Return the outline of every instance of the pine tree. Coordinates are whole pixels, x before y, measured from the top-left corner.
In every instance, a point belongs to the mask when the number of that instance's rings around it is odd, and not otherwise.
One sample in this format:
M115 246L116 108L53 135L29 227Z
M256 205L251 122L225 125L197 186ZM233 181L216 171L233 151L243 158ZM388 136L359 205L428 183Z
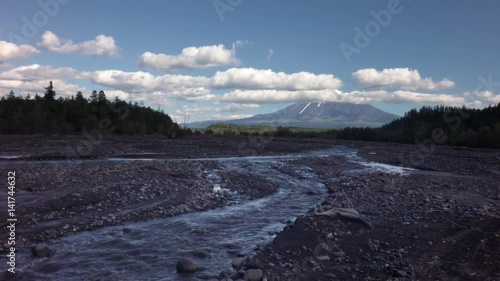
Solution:
M49 85L50 86L43 88L47 90L46 91L44 97L45 100L51 101L55 100L55 96L56 92L53 89L53 82L51 81L50 80Z

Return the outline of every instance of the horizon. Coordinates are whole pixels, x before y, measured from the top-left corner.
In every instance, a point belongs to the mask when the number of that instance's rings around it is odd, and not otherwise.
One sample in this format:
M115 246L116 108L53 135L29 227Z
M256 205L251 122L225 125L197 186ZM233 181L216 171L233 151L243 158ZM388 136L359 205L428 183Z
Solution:
M500 55L496 49L500 40L495 34L500 21L497 16L500 6L497 1L420 1L402 0L347 2L318 1L313 3L298 0L288 1L286 5L279 1L171 1L142 3L123 1L91 1L81 2L66 0L15 1L8 0L0 21L0 92L6 96L12 89L17 95L42 94L49 81L54 81L54 88L58 97L72 96L81 90L87 99L93 90L104 90L109 100L115 97L163 110L177 122L190 115L191 122L200 121L237 119L274 112L296 103L322 101L369 104L380 110L400 116L411 109L437 105L482 108L500 103Z

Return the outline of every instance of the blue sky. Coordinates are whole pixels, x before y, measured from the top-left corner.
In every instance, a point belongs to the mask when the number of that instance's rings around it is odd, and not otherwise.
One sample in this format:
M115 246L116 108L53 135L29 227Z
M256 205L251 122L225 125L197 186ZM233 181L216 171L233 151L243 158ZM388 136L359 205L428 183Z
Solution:
M69 96L81 89L87 97L92 90L105 90L109 97L117 96L123 99L142 102L155 108L160 107L180 121L188 114L192 120L223 119L248 116L273 111L299 101L331 101L369 103L389 112L401 115L411 108L438 104L482 107L500 102L500 38L498 34L500 1L433 1L429 0L337 1L260 0L150 1L3 0L0 15L0 92L7 93L11 90L21 94L43 92L42 87L52 80L59 96Z

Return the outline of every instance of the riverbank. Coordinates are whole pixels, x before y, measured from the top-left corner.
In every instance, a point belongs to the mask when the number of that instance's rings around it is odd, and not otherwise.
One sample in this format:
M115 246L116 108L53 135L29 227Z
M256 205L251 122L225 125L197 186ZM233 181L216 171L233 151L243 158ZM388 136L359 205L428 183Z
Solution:
M337 180L329 167L337 167L337 159L304 159L297 161L307 165L324 178L331 195L319 206L298 219L277 236L271 244L262 249L242 265L243 269L260 268L268 280L485 280L498 280L500 276L500 188L499 165L495 158L495 151L440 147L424 161L418 163L409 161L416 146L402 145L389 146L364 143L351 143L364 158L383 163L398 164L420 169L405 176L375 173L345 177ZM339 215L339 208L346 211L352 209L359 213L360 219ZM329 210L336 210L330 216L318 215Z
M227 199L223 193L217 194L213 192L214 185L207 180L207 170L216 169L217 164L209 161L180 161L166 163L160 160L268 155L277 155L332 147L330 143L299 142L262 137L236 137L204 136L175 140L158 137L107 137L100 140L81 136L50 137L40 136L0 136L0 174L6 175L9 170L17 173L16 195L17 205L16 215L23 224L17 229L19 246L29 246L35 242L107 226L210 209L224 205ZM259 198L275 192L278 187L262 178L234 172L224 174L224 184L231 184L236 191L251 198ZM109 161L105 159L125 157L131 160L144 158L155 159L159 161ZM5 237L0 237L0 251L7 247ZM259 189L249 188L248 182L259 183ZM7 202L7 192L0 194L0 200Z
M85 138L0 137L0 171L3 175L12 170L18 174L16 192L17 214L23 223L17 234L20 246L30 247L33 243L101 227L210 209L224 205L228 199L221 193L214 193L214 184L207 179L207 171L220 168L215 162L196 160L184 161L183 158L232 157L284 154L331 148L334 144L358 149L358 154L367 160L419 169L406 176L376 173L348 175L342 173L354 168L346 159L335 157L314 157L291 161L309 167L323 179L331 194L320 207L299 218L245 264L240 269L260 268L269 280L347 280L385 279L414 280L494 280L498 278L499 226L499 169L497 151L443 147L423 151L420 146L396 144L334 141L330 140L244 137L199 136L182 140L167 140L159 138L106 138L92 145L94 149L83 151ZM234 186L238 192L252 198L266 197L278 188L263 177L232 171L223 173L223 185ZM355 209L362 219L348 220L336 213L332 217L315 215L333 208ZM149 158L155 161L114 161L105 159L114 157L133 159ZM174 164L167 164L159 159L177 159ZM284 167L275 167L281 171L292 173Z

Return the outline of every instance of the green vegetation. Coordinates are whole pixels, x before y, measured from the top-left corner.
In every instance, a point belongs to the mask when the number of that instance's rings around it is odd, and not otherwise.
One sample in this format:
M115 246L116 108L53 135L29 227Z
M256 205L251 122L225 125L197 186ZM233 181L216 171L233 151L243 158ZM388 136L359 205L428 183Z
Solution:
M270 126L242 126L224 123L217 123L208 127L205 131L206 133L230 135L254 135L268 133L276 133L276 127Z
M267 135L282 136L305 137L315 137L319 133L324 133L330 131L327 129L304 128L296 127L283 127L281 126L277 127L264 125L246 126L237 125L233 124L221 123L217 123L209 126L205 131L206 134L238 135Z
M327 138L347 140L354 140L411 143L429 143L476 147L495 148L500 148L500 104L482 109L468 109L464 107L448 107L442 106L424 107L419 110L414 109L408 112L401 118L379 128L351 128L324 130L320 129L293 128L262 126L242 126L227 124L215 124L207 128L208 133L232 135L237 134L245 135L252 134L271 134L276 136L316 138Z
M52 83L46 89L44 97L36 95L32 98L29 94L25 97L15 95L13 91L0 99L0 134L79 134L89 132L96 129L104 134L123 135L150 135L155 134L170 137L181 137L189 132L183 129L177 124L165 113L141 106L136 103L128 103L117 98L112 101L107 100L104 91L94 91L89 99L85 99L80 91L74 96L56 99Z

